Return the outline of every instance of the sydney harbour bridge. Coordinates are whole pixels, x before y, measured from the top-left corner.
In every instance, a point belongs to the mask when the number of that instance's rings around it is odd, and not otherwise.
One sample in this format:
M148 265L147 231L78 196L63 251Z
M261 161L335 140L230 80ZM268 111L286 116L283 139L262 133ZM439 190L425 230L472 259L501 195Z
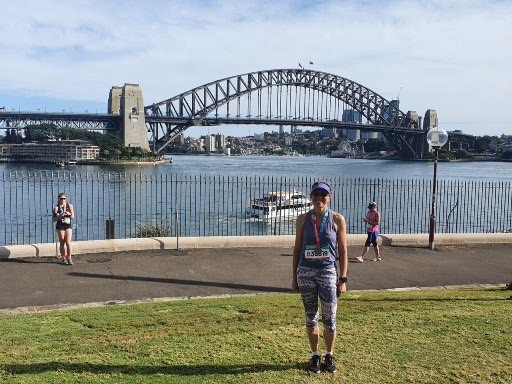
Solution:
M364 132L380 132L405 160L422 158L428 148L425 139L426 131L437 124L437 117L431 118L436 111L426 111L424 122L413 110L405 113L400 110L397 100L389 101L365 86L343 77L309 69L277 69L253 72L213 81L157 103L144 106L141 89L135 84L127 84L123 87L113 87L110 92L108 114L29 112L0 110L0 129L20 129L27 126L45 123L85 129L117 133L127 146L139 146L160 154L175 138L192 126L247 125L275 125L357 130ZM351 116L358 115L359 119L347 118L346 111L352 111Z

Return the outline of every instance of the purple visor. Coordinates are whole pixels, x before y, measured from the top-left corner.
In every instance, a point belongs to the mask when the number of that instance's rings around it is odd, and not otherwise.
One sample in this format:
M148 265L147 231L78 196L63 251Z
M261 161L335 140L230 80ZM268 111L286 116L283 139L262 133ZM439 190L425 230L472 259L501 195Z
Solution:
M327 192L329 194L331 194L331 189L327 184L321 183L316 183L312 185L311 195L314 191L319 190L323 190Z

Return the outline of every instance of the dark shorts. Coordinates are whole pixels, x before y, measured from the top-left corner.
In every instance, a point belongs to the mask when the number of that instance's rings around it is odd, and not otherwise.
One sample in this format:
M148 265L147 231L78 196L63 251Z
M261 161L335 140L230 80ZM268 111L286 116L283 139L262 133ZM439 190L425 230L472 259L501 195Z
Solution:
M368 232L367 234L368 236L364 246L368 247L371 243L374 247L377 247L377 242L379 233L377 231L375 232Z
M68 224L57 222L56 226L56 230L64 230L64 231L72 228L71 224Z

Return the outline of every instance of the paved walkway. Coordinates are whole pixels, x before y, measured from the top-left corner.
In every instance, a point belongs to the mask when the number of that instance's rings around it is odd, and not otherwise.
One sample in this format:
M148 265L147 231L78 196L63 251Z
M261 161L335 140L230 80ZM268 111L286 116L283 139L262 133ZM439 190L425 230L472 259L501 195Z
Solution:
M76 257L74 266L61 266L56 258L0 259L0 313L12 308L29 307L24 310L40 310L40 306L59 306L70 304L171 297L186 297L273 292L291 292L291 274L292 248L232 248L224 249L160 250L89 254ZM381 246L383 262L354 263L354 258L360 253L361 247L349 247L349 290L358 290L478 284L504 285L512 281L512 253L510 244L480 244L476 245L440 246L434 251L423 248Z

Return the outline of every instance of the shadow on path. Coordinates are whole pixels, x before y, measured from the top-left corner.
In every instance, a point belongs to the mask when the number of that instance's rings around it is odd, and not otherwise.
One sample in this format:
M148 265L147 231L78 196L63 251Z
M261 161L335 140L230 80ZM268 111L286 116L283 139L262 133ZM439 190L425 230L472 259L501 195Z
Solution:
M273 287L253 285L204 281L190 280L166 278L160 278L140 276L129 276L105 274L88 273L78 272L72 272L68 275L73 276L89 278L110 279L128 281L133 281L150 282L197 286L216 287L264 292L278 292L291 293L294 291L290 288Z
M51 257L49 258L43 258L23 259L19 258L13 259L0 259L0 262L7 263L31 264L61 264L61 258Z

